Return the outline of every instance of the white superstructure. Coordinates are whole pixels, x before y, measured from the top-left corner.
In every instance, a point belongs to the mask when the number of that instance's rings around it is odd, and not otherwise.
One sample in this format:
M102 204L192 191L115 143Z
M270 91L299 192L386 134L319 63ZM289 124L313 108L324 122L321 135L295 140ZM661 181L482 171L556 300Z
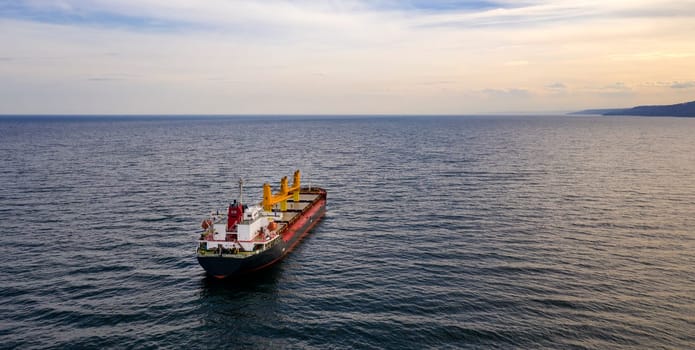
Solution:
M237 239L242 248L247 251L252 251L259 237L262 242L270 240L271 236L274 232L268 230L268 227L271 221L268 216L264 215L262 207L258 205L254 205L245 210L243 220L237 226Z

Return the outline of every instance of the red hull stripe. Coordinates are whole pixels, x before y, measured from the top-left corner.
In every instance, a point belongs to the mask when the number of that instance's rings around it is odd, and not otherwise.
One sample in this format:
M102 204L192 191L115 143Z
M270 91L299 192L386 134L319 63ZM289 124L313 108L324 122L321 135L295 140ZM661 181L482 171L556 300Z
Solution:
M287 242L291 240L296 232L296 228L304 225L308 219L308 218L313 216L319 209L325 207L325 201L321 200L314 205L310 210L302 214L302 218L293 223L293 225L287 229L285 233L282 234L283 241Z

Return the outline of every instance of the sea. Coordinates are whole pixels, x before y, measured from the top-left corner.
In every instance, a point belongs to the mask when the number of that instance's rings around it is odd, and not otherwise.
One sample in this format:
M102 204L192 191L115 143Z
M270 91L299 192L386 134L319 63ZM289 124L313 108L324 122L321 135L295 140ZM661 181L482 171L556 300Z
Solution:
M0 121L0 349L496 349L695 349L695 118L539 116L292 116L3 116ZM221 281L207 276L194 257L203 218L238 197L238 178L245 180L244 200L260 202L264 181L277 189L282 176L291 176L295 169L302 170L302 184L328 189L327 215L291 254L270 269L243 279Z

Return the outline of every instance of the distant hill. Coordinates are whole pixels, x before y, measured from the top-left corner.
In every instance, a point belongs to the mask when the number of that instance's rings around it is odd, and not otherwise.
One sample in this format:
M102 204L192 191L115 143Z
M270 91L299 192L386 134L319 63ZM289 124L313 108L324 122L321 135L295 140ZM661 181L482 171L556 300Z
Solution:
M612 109L591 109L570 113L573 115L593 115L616 116L620 115L635 116L665 116L688 117L695 117L695 101L685 103L669 105L637 106L632 108Z

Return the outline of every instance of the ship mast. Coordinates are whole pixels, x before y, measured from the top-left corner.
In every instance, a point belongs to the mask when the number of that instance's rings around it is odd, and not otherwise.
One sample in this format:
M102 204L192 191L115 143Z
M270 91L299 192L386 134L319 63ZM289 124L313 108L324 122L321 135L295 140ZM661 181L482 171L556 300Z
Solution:
M239 188L239 204L242 205L243 205L243 186L244 182L242 178L240 177L238 182Z

